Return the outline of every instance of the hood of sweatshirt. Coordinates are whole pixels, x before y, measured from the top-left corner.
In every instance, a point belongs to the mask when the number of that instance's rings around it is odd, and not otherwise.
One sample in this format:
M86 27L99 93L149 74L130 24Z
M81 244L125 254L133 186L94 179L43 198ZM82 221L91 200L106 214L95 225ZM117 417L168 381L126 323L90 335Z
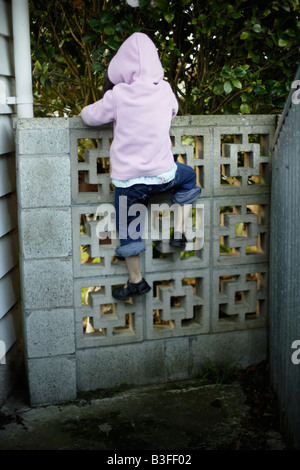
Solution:
M149 81L156 84L164 78L164 71L159 58L157 50L154 43L146 34L137 32L128 37L120 47L118 51L111 61L108 68L108 76L110 81L115 85L121 83L125 83L129 85L140 79Z

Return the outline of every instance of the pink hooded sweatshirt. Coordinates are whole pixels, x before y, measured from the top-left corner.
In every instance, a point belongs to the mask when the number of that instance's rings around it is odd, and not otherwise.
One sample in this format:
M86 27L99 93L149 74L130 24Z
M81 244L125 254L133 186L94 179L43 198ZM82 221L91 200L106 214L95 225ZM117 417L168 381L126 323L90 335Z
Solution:
M174 159L171 148L171 142L169 132L172 119L178 113L178 104L170 85L163 79L164 72L155 45L149 37L142 33L134 33L125 41L111 61L108 68L108 78L115 85L112 90L107 91L101 100L83 108L81 115L83 122L90 126L100 126L110 122L114 122L114 137L110 151L111 179L124 180L145 176L157 176L171 169L174 165Z

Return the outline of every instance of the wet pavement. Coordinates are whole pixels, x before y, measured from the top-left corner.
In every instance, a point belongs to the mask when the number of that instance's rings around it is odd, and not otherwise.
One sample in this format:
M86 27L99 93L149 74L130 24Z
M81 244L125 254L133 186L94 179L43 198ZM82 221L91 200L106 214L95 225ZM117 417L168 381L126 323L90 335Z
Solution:
M258 429L251 422L251 410L243 387L238 382L227 385L203 385L201 378L159 385L116 391L109 396L102 392L82 394L77 400L68 403L31 408L26 402L26 398L21 390L12 394L0 410L0 450L105 450L107 458L117 458L123 452L138 456L142 450L157 453L166 451L174 455L213 450L285 450L286 447L278 430L272 423L264 429Z

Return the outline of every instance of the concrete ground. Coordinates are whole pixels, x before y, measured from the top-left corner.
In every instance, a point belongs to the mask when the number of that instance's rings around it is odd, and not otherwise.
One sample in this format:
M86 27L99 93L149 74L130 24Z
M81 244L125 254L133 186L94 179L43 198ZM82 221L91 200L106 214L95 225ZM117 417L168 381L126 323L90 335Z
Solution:
M281 435L272 420L265 429L258 429L251 417L251 408L247 403L247 397L243 388L239 382L228 385L203 385L203 381L196 379L161 385L133 388L106 395L83 394L75 401L69 403L30 408L22 392L14 393L0 409L0 450L97 450L108 451L113 456L120 452L128 452L136 456L140 451L166 452L177 453L210 450L282 450L286 448Z

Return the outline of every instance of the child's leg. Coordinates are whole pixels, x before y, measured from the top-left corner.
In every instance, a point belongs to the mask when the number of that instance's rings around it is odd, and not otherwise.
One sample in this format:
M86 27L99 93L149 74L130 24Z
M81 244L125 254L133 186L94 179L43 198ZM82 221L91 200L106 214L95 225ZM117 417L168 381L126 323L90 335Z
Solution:
M176 163L177 166L177 170L175 175L175 179L173 187L173 195L172 202L182 205L187 205L191 204L197 200L201 193L201 188L197 185L196 180L196 174L194 169L184 164Z
M192 203L197 200L201 192L201 188L196 183L196 173L191 167L177 162L177 171L175 176L175 180L173 188L173 196L172 201L178 205L178 208L174 215L174 231L171 237L170 244L173 247L181 249L185 248L186 241L185 233L188 219L192 207Z
M131 297L144 294L150 291L151 288L146 281L142 276L140 268L140 260L139 255L136 255L125 258L127 268L129 276L129 280L124 286L115 288L112 293L113 297L119 300L125 300Z
M131 297L147 293L152 289L141 275L140 258L139 253L145 250L145 246L142 241L141 236L143 226L145 221L146 213L146 207L141 204L138 208L139 216L133 215L129 216L130 208L140 201L136 196L134 187L127 191L120 191L117 187L115 190L115 195L116 217L117 229L120 236L120 246L118 246L116 251L118 255L124 257L129 277L128 281L124 286L115 288L112 293L113 297L119 300L125 300ZM140 231L136 232L135 220L139 217L138 221L140 226Z
M188 217L189 217L192 206L192 204L188 204L181 206L177 206L174 216L174 234L181 234L185 233L187 222ZM182 238L180 235L174 236L176 238Z
M187 221L193 204L187 204L185 205L177 205L175 210L174 217L174 229L170 241L170 245L175 248L180 248L178 249L184 250L186 245L187 240L185 234L187 225Z
M140 266L140 259L139 255L140 254L136 255L125 258L125 260L129 276L129 282L133 283L137 283L141 281L142 277Z
M141 204L135 193L135 188L134 186L130 188L115 188L115 199L116 221L116 226L119 237L120 244L116 250L116 254L121 257L128 258L136 255L145 250L145 246L142 240L142 233L145 222L147 209L146 208L146 204ZM135 210L131 211L132 207L137 209Z

